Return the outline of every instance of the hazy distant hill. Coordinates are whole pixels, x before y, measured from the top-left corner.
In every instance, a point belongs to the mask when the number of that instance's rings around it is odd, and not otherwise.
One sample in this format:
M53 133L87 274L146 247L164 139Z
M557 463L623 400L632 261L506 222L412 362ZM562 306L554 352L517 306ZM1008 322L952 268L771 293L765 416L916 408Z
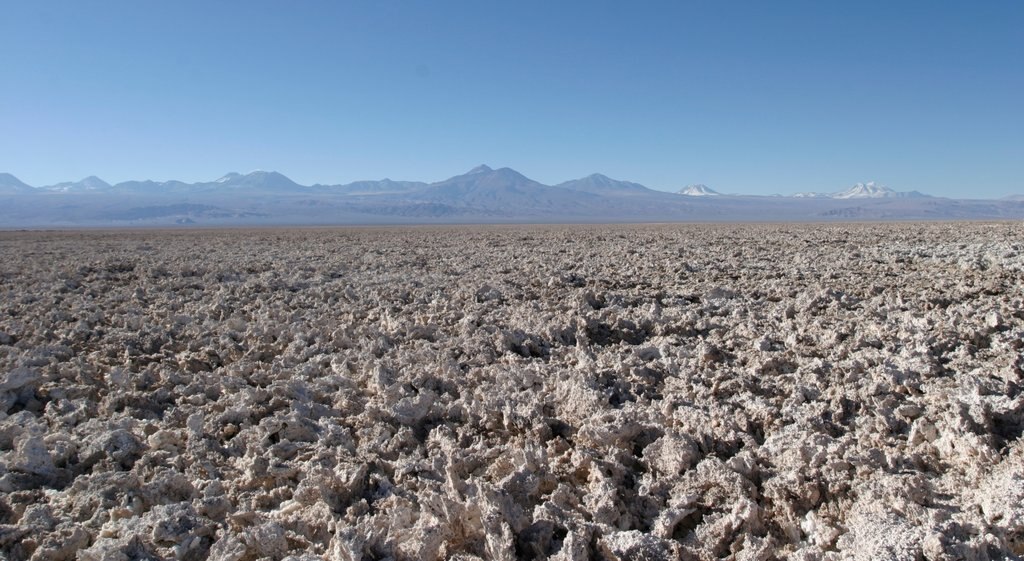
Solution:
M192 185L192 191L200 190L211 192L221 192L230 191L242 194L260 193L271 194L291 194L309 191L309 187L299 185L281 173L270 171L254 171L247 174L230 173L210 183Z
M561 183L556 186L570 190L615 197L628 196L660 196L668 193L650 189L640 184L626 181L614 180L604 175L595 173L586 177Z
M45 190L64 192L76 192L105 191L110 189L111 185L96 176L90 176L75 182L64 182L49 186L41 187Z
M16 177L8 173L0 173L0 195L29 194L33 192L33 188L30 186L22 182Z
M151 226L182 224L212 225L491 222L727 221L899 220L909 219L1024 219L1024 200L1013 197L997 200L961 200L932 197L914 191L900 192L868 181L838 192L767 197L720 194L704 185L691 185L677 193L653 190L639 184L595 174L549 187L509 168L494 169L483 165L440 182L377 180L359 181L343 185L300 185L279 172L229 173L214 181L191 183L176 181L125 181L112 186L96 176L35 189L7 173L0 173L0 227Z
M592 194L556 187L547 186L528 178L509 168L492 169L484 165L475 168L466 173L430 185L424 189L407 195L410 200L438 203L461 209L475 209L492 214L495 210L511 216L562 215L585 214L586 210L592 208L597 198Z

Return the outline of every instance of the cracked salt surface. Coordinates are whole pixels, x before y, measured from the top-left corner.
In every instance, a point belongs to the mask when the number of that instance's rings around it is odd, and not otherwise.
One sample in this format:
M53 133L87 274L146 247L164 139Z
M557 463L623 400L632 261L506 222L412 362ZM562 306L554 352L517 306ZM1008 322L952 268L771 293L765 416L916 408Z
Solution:
M976 224L498 227L313 230L0 233L0 557L11 560L209 559L218 561L408 559L1011 559L1024 554L1024 395L1020 390L1024 338L1024 225Z

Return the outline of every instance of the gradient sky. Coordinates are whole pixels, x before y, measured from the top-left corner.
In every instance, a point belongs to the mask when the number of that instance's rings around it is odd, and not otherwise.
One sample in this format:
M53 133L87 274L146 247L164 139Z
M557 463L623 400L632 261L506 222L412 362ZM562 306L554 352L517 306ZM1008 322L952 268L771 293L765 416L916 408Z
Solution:
M839 190L859 181L874 180L894 188L947 196L995 197L1024 192L1024 1L736 2L347 2L79 0L58 2L14 0L0 6L0 168L35 186L97 175L111 182L133 179L212 180L228 171L277 170L302 183L337 183L377 178L440 180L481 164L512 167L540 182L555 183L597 172L667 191L700 182L724 192L760 194Z

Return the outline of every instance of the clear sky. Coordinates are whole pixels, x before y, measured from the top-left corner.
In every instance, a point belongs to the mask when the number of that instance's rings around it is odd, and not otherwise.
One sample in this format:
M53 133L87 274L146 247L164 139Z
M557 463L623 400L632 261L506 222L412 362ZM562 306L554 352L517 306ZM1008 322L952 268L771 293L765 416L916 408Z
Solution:
M14 0L0 3L0 168L31 184L43 185L95 174L111 182L133 179L213 180L228 171L277 170L302 183L343 183L359 179L441 180L482 163L512 167L540 182L555 183L596 172L666 190L702 182L720 191L759 194L839 190L859 181L875 180L898 190L918 190L936 195L996 197L1024 191L1024 1L715 2L490 2L282 1Z

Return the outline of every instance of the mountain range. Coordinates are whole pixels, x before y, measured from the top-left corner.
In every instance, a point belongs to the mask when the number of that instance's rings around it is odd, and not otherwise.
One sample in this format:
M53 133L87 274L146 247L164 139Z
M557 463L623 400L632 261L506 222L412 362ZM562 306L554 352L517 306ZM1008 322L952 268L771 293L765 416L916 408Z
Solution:
M861 183L833 193L801 193L791 196L758 196L721 194L703 184L690 185L674 193L650 189L642 185L597 174L553 185L544 185L512 169L481 166L439 182L372 180L339 185L300 185L279 172L229 173L213 181L192 183L177 181L127 181L112 185L95 176L43 187L31 187L9 173L0 173L0 227L62 227L198 225L274 225L393 223L717 221L807 221L955 219L1024 219L1024 199L1015 196L997 200L974 200L933 197L915 191L899 192L873 182Z
M866 183L857 183L853 186L845 190L833 193L827 193L807 192L794 194L794 197L801 198L822 198L845 199L888 198L917 198L928 197L930 196L916 191L898 192L885 186L879 185L874 182L868 182Z

